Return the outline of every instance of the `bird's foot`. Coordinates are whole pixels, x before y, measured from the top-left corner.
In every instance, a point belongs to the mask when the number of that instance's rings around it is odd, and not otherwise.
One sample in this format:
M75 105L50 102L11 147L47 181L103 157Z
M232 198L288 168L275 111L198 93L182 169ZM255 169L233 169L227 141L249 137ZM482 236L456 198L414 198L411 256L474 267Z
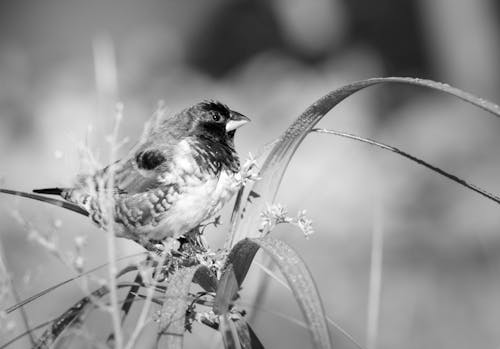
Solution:
M201 229L198 227L191 230L182 236L178 238L179 243L180 241L181 247L179 248L179 252L190 254L192 255L197 254L201 254L205 253L210 250L207 242L202 233Z

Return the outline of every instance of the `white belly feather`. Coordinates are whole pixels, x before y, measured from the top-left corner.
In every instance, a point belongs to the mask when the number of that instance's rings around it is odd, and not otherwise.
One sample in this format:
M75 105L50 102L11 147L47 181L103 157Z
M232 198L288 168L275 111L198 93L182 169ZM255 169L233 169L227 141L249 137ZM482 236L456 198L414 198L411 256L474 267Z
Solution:
M238 188L234 172L222 170L218 177L197 176L200 174L192 157L189 153L191 150L187 142L183 141L178 149L178 152L174 158L174 165L175 171L171 171L169 176L177 177L177 183L181 177L185 181L181 185L181 196L168 210L158 226L147 232L149 239L161 239L168 236L176 237L194 228L220 210L227 201L231 198ZM192 174L186 176L186 173Z

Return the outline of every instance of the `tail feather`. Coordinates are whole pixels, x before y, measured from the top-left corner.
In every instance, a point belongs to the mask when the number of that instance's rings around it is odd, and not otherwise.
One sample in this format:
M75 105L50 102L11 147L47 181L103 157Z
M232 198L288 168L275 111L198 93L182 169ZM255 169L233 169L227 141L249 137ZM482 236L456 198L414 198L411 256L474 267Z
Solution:
M83 215L88 217L89 213L86 210L75 204L67 201L59 200L44 196L20 191L16 191L7 189L0 188L0 193L3 193L16 196L23 197L44 202L50 204L57 206L62 207L69 210ZM54 187L50 189L55 189ZM36 191L38 193L40 192Z
M33 191L34 193L52 195L61 195L63 191L63 189L55 187L53 188L35 189Z

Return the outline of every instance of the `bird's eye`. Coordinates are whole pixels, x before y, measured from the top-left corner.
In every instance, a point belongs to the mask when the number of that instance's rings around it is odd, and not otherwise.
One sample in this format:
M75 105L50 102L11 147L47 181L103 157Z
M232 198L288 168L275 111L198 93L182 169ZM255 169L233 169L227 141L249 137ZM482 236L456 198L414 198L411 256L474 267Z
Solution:
M220 121L221 117L218 113L211 113L212 115L212 119L217 122Z

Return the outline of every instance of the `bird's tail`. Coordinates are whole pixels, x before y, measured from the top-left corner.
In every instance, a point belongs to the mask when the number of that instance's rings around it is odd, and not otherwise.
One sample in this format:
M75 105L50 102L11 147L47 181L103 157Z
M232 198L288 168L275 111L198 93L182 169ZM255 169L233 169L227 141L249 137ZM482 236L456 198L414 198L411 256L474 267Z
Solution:
M57 206L62 207L69 210L83 215L88 216L89 214L86 210L77 205L73 203L44 196L40 195L7 189L0 188L0 193L3 193L15 196L23 197L44 202L50 204ZM35 193L52 194L60 194L64 189L53 188L48 189L33 190ZM60 192L55 193L55 189L58 189ZM51 191L49 192L43 192L45 191Z
M34 193L50 195L60 195L63 193L63 189L54 187L54 188L35 189L33 191Z

